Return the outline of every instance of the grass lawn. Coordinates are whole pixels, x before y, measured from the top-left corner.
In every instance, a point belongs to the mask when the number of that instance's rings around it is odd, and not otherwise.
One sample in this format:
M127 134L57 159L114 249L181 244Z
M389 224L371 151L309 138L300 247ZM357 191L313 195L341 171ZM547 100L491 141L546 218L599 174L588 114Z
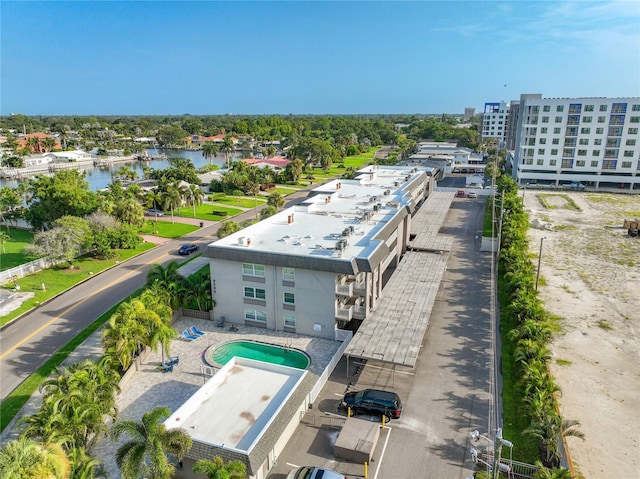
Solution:
M120 250L117 257L107 260L98 260L90 258L82 258L77 261L73 270L61 267L49 268L17 280L21 292L34 292L35 296L25 301L19 308L0 318L0 325L3 325L45 301L61 293L89 277L91 273L95 274L105 270L119 262L124 261L138 254L153 248L155 244L145 243L132 250ZM46 290L42 290L43 282Z
M156 222L153 220L147 220L144 225L139 231L141 234L145 234L157 236L165 238L176 238L190 233L198 229L198 226L175 222L177 223L171 223L170 218L169 218Z
M230 206L235 207L246 208L250 209L255 207L255 201L253 197L243 197L231 196L227 196L221 199L215 200L215 204L221 204ZM266 202L266 198L264 197L258 196L257 199L259 205Z
M36 259L36 257L28 256L24 254L24 248L32 242L33 234L31 231L15 228L9 228L9 231L1 230L11 237L3 244L3 250L0 250L0 271L3 271Z
M275 192L279 193L283 196L287 196L296 192L297 190L292 188L282 187L277 187L269 192Z
M218 221L224 219L228 216L233 216L242 213L243 210L236 208L232 208L219 205L216 205L209 203L196 206L196 218L201 220ZM193 207L184 207L174 211L175 216L181 216L187 218L193 218ZM168 218L170 221L170 216L166 215L164 218ZM253 207L253 199L252 203L251 207Z

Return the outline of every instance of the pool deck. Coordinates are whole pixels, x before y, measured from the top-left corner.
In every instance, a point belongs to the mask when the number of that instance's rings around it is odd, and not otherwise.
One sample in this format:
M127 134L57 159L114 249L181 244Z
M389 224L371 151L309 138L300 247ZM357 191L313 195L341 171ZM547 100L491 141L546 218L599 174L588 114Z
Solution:
M237 331L217 327L215 322L186 317L182 317L172 326L179 332L194 325L206 335L195 341L189 342L182 339L176 339L171 342L170 353L172 357L179 356L179 364L174 367L173 372L164 373L158 367L162 359L160 350L150 352L118 397L119 418L139 421L144 413L158 406L165 406L173 413L197 391L211 376L212 368L203 361L203 355L209 347L233 340L252 340L299 349L307 353L311 359L310 373L320 376L342 343L330 340L256 328L240 326ZM102 437L92 449L92 455L104 462L104 466L110 477L120 477L120 472L115 462L115 453L118 446L109 439ZM98 332L84 342L64 363L71 364L87 358L96 360L101 357L100 336ZM41 397L37 392L10 425L2 432L2 443L16 438L18 430L14 423L22 416L34 413L41 402Z

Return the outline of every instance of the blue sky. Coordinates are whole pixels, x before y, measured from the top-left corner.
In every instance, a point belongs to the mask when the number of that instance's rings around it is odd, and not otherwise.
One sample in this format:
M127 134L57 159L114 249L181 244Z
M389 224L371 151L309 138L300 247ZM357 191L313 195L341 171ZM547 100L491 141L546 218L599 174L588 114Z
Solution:
M542 93L544 97L640 96L640 1L509 2L479 1L294 2L132 1L37 2L2 0L1 4L0 113L89 115L164 114L292 114L401 113L462 113L465 107L482 108L484 102L517 99L521 93Z

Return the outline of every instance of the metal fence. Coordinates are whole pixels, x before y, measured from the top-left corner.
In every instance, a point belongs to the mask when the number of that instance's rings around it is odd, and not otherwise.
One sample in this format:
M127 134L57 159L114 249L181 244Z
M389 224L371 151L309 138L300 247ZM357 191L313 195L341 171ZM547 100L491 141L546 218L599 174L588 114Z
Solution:
M57 262L45 257L15 267L4 271L0 272L0 284L4 284L10 281L19 279L60 263L62 261L57 261Z

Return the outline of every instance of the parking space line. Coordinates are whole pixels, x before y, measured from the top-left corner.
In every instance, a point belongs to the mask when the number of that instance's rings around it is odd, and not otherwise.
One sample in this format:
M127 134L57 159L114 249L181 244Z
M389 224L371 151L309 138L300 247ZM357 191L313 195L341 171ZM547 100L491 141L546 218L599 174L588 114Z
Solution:
M384 445L379 459L376 466L376 471L374 477L373 475L373 479L377 479L379 471L383 461L383 459L389 439L392 431L392 427L386 427L389 431L385 440L385 444Z

